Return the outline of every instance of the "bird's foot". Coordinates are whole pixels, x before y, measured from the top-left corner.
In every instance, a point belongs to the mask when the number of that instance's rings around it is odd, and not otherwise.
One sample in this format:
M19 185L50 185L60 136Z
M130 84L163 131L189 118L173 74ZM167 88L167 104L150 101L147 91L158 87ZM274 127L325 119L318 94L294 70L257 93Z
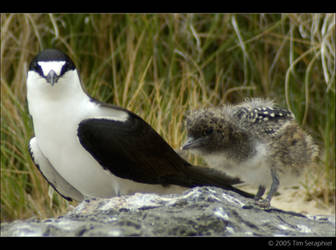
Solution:
M270 202L268 199L263 199L261 200L257 200L249 201L245 206L244 204L243 208L247 209L255 207L255 208L257 207L258 208L265 209L265 210L270 208L271 207Z
M255 201L255 204L261 208L265 209L269 209L271 207L270 202L270 200L266 199L261 199L263 200L259 200Z

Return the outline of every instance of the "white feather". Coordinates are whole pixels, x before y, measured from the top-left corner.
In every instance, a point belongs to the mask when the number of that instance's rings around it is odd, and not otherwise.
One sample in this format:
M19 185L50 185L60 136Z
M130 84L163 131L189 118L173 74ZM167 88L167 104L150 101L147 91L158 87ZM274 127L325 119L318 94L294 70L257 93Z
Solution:
M27 78L27 95L29 111L32 116L33 120L35 134L38 145L42 153L47 157L51 164L60 175L75 188L81 192L85 197L99 197L106 198L121 194L125 194L135 192L155 192L157 193L174 192L181 189L171 185L169 189L160 185L143 184L114 176L110 171L104 170L102 166L82 147L77 136L78 125L82 120L90 118L101 118L125 122L128 118L128 113L121 110L103 107L96 103L91 101L82 89L77 71L75 70L70 70L61 77L56 84L52 86L36 72L30 71Z

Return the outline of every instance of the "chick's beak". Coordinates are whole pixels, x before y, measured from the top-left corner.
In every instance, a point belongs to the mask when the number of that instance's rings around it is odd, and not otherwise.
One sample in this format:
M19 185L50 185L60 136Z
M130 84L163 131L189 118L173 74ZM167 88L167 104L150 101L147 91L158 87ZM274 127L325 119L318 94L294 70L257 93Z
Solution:
M183 150L193 149L196 148L200 147L203 143L205 139L205 138L202 137L198 138L188 137L186 141L181 148Z

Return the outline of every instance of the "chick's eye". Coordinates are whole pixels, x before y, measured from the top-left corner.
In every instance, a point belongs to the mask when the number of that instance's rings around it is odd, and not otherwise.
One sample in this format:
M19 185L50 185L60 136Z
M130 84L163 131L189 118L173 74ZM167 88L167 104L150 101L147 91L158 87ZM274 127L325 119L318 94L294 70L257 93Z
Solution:
M204 130L204 135L208 136L208 135L212 134L213 130L212 128L206 128L208 129Z

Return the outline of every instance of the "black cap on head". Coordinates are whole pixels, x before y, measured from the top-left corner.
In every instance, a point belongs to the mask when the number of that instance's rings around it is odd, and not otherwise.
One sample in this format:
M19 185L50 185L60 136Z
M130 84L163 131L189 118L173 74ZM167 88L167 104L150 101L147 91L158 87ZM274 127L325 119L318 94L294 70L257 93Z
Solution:
M61 51L57 49L44 49L46 50L42 50L33 60L40 61L72 61L66 54Z
M67 71L70 70L74 70L75 66L71 58L61 51L56 49L46 49L42 51L38 54L38 55L34 57L30 64L29 69L29 70L33 70L41 74L41 69L39 64L38 66L38 62L59 61L64 61L66 62L62 69L61 75Z

